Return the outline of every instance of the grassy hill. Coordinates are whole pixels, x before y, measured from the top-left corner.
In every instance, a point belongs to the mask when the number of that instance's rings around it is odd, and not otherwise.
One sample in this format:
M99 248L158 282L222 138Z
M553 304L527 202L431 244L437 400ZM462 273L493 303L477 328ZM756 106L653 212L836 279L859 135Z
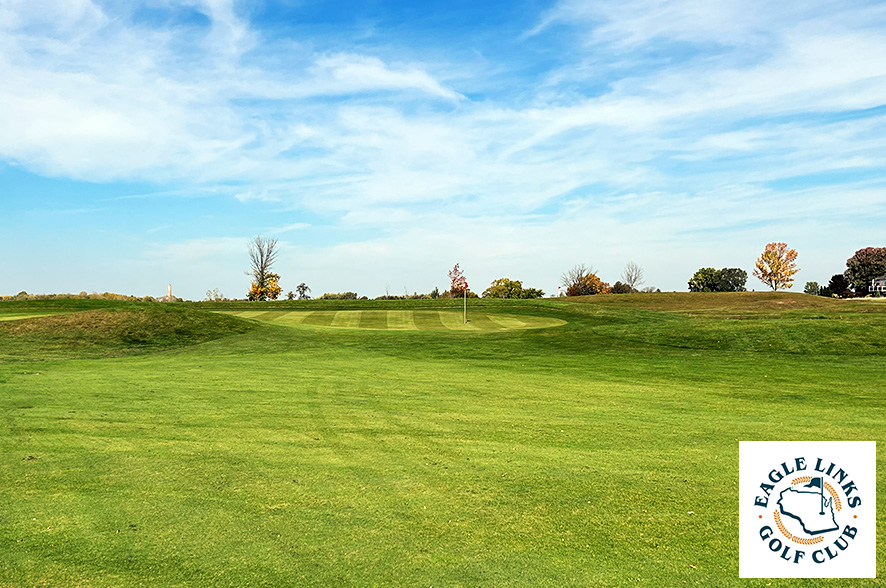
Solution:
M609 586L750 585L737 577L737 440L883 439L885 431L883 386L886 305L783 294L658 294L602 296L581 300L469 301L469 312L558 320L559 327L484 331L450 330L330 328L339 312L454 312L459 301L343 301L82 307L0 306L0 314L65 312L56 316L0 322L0 525L0 586ZM298 312L323 312L327 326L275 319ZM274 313L245 320L218 311ZM805 580L772 580L772 586L809 586ZM886 565L886 544L879 534L878 565ZM843 580L839 586L870 586L872 581Z
M66 301L31 302L24 304L0 303L0 359L35 359L112 356L175 348L246 332L256 326L252 323L229 316L203 312L184 305L165 305L153 303L128 303L72 300Z
M733 315L770 313L779 313L787 310L834 309L846 307L847 301L838 299L783 292L746 292L712 293L667 292L651 294L642 293L599 296L584 296L569 298L571 302L597 305L603 307L633 308L697 314L702 313L710 313L722 315Z

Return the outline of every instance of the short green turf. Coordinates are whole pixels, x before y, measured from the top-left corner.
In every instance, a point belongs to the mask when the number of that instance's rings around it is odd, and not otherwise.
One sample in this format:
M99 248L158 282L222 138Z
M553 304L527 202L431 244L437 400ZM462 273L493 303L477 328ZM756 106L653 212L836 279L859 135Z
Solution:
M556 327L566 324L564 320L547 316L518 315L471 309L470 318L465 319L465 313L451 310L371 310L310 311L304 310L253 311L252 310L218 311L225 314L262 321L293 325L339 328L387 330L452 330L474 332L497 332L518 329L532 329Z
M57 313L49 312L42 313L26 312L9 312L0 315L0 321L8 321L35 318L52 315Z
M738 580L737 440L884 439L884 396L886 305L844 302L792 294L732 296L650 295L598 296L576 301L471 301L473 329L457 328L458 301L154 305L0 304L0 314L64 312L66 318L42 317L0 322L0 586L694 586L875 586L877 581ZM878 534L878 567L883 570L886 548L883 530ZM541 318L557 326L520 328Z

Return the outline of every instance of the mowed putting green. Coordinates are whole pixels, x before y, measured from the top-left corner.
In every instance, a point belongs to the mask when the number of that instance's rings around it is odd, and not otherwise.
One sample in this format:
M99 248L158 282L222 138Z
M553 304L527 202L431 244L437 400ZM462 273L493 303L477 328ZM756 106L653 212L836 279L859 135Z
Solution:
M45 316L50 316L54 314L61 314L59 313L7 313L0 315L0 321L9 321L26 319L31 318L37 318Z
M239 317L280 324L349 329L395 330L404 331L445 331L498 332L511 330L548 328L564 325L566 321L550 317L505 314L476 311L468 313L468 323L464 322L464 312L448 310L348 310L324 311L229 311L225 313Z

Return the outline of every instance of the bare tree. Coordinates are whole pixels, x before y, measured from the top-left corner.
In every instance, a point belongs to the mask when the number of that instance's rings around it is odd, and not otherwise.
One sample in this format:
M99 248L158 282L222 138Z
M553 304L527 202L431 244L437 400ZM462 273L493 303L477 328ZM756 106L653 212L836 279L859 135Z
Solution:
M567 288L578 284L584 276L595 273L593 268L589 267L582 263L583 264L578 264L561 275L561 285Z
M276 239L266 239L259 235L255 237L249 245L249 253L251 269L253 280L249 296L250 300L257 300L276 299L281 290L278 284L280 278L278 274L272 273L270 270L278 255Z
M302 281L296 288L298 295L299 300L310 299L310 297L308 294L312 290Z
M639 285L643 283L644 273L643 268L636 263L632 261L626 264L622 277L625 284L631 287L632 290L637 290Z

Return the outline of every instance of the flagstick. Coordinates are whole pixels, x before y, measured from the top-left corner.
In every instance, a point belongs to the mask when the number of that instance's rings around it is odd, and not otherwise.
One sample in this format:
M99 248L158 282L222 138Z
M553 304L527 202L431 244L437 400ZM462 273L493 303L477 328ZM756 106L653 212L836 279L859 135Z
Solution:
M465 287L464 290L464 324L468 323L467 322L466 315L466 297L467 287Z

